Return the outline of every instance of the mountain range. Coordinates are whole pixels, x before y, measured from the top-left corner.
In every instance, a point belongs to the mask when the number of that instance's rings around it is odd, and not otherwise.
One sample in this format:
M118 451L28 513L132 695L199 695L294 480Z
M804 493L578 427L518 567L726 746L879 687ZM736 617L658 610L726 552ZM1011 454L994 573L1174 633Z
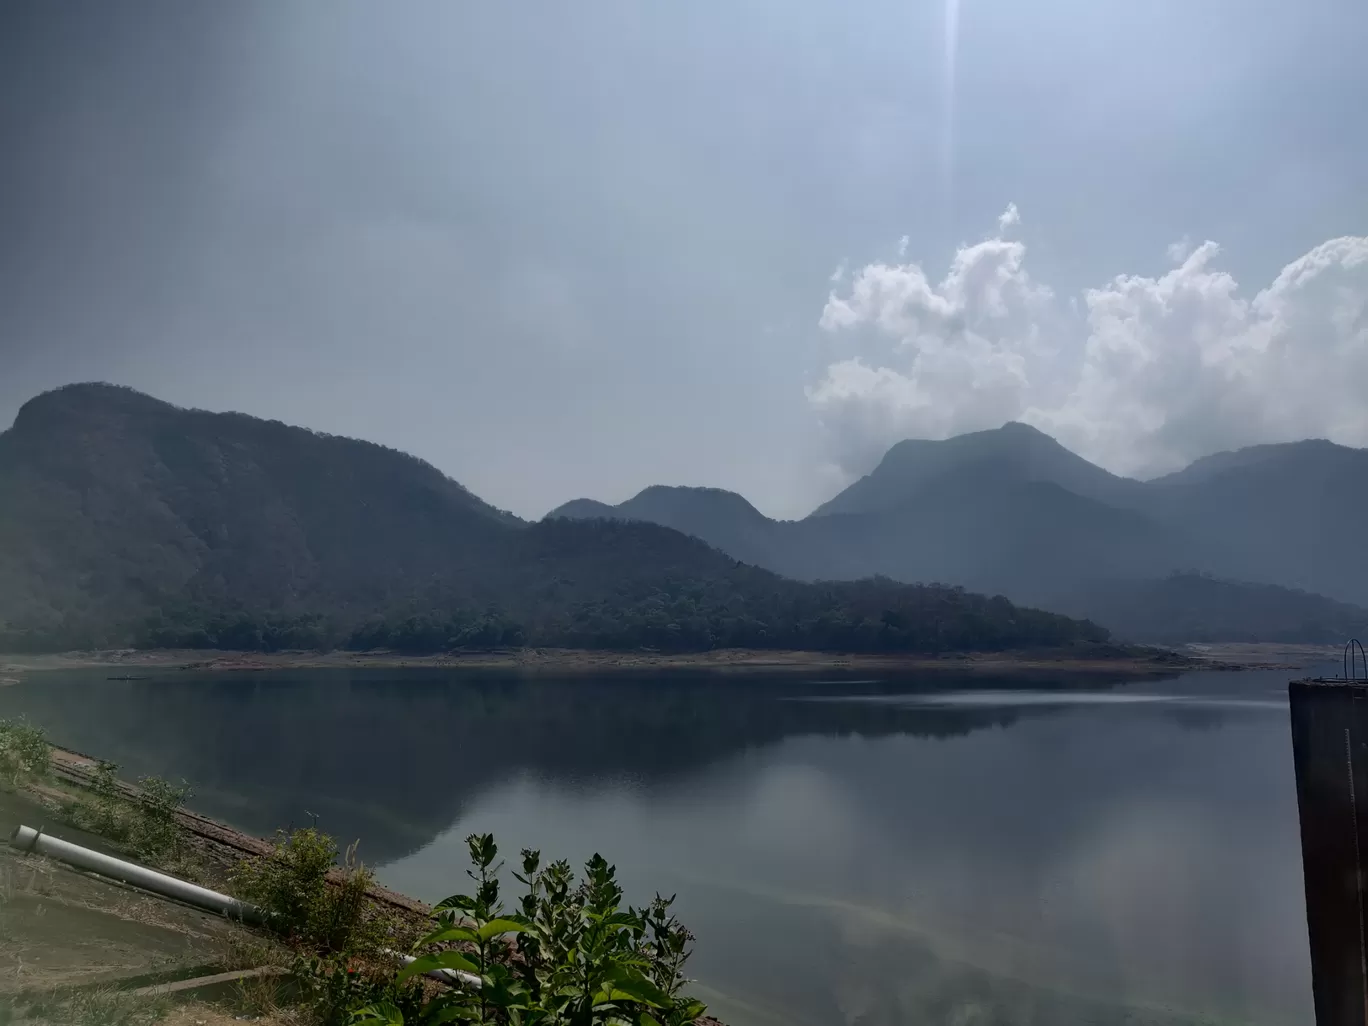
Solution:
M83 383L29 400L0 438L0 647L75 647L131 643L253 648L344 644L412 649L522 643L607 647L704 648L723 646L938 650L1102 640L1107 628L1122 639L1169 642L1229 640L1338 641L1368 624L1368 549L1358 537L1358 512L1368 494L1368 452L1315 440L1214 454L1164 478L1143 482L1109 474L1023 423L938 441L910 440L893 445L876 468L800 521L770 520L740 495L720 489L654 486L615 506L580 498L531 523L490 505L422 460L384 447L238 414L186 410L119 386Z
M610 648L705 649L718 647L809 648L862 651L993 649L1106 641L1097 625L946 586L912 586L886 578L817 585L781 575L649 518L548 519L530 524L487 504L428 464L392 449L242 415L182 409L124 387L83 383L30 399L0 438L0 649L85 648L124 644L249 648L349 646L417 651L528 644ZM695 513L719 509L734 522L734 500L708 495ZM672 494L658 515L667 507L690 512L692 493Z
M1110 474L1028 425L1013 423L940 441L910 440L893 445L876 468L800 521L769 520L739 495L715 489L654 486L616 506L579 498L550 512L552 518L606 517L657 522L693 535L734 556L798 579L849 579L881 573L902 581L942 581L1095 620L1127 637L1148 640L1336 640L1368 626L1368 547L1359 514L1368 498L1368 452L1318 440L1251 447L1204 457L1179 472L1145 482Z

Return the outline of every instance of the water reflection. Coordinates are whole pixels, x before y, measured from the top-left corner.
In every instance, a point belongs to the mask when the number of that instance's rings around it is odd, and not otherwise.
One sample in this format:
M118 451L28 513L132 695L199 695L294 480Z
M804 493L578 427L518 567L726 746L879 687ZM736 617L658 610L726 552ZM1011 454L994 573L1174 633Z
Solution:
M895 688L895 684L677 675L649 679L567 680L496 675L475 677L417 670L203 674L164 672L144 681L111 681L103 671L36 675L0 696L0 711L23 712L48 728L56 742L118 762L126 775L154 774L183 777L193 784L201 810L259 833L314 820L344 838L362 838L369 858L386 863L425 846L454 822L485 789L523 772L558 781L664 780L690 774L733 753L802 734L945 737L1012 724L1020 712L1007 709L919 711L896 704L828 708L775 700L834 687ZM929 689L943 682L923 679L918 686Z
M1277 675L1194 676L1162 684L1016 689L1001 681L970 691L945 689L961 681L804 681L709 677L560 681L413 673L166 676L146 682L107 682L95 675L36 678L0 694L0 714L21 706L71 746L117 759L134 771L182 774L194 782L206 810L259 832L318 813L324 826L361 844L394 887L438 899L460 884L463 835L492 829L510 851L527 844L580 861L599 849L619 864L632 895L679 890L682 915L701 937L695 973L732 1023L1074 1022L1179 1022L1203 1015L1274 1024L1310 1021L1309 986L1290 744Z

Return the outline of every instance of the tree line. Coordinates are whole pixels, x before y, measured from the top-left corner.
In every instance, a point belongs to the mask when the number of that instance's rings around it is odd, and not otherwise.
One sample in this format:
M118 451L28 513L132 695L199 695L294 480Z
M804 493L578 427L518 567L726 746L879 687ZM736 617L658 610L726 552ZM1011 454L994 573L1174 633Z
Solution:
M681 581L629 593L562 602L554 589L516 610L500 606L419 609L411 602L390 611L350 620L336 613L288 614L198 606L166 607L116 632L118 643L149 649L170 648L254 651L316 650L391 651L416 654L503 649L527 646L610 650L648 649L675 653L730 648L929 653L1055 646L1108 640L1108 631L1088 622L1017 606L1002 597L984 597L957 588L932 585L911 586L878 579L791 588L779 578L769 591L743 596L712 581ZM101 646L80 623L57 623L44 630L0 629L0 649L30 651Z

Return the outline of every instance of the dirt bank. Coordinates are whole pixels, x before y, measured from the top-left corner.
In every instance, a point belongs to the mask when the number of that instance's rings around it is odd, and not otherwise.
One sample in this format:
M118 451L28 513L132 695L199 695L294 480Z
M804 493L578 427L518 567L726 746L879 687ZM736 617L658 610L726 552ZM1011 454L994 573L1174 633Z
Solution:
M304 668L378 668L431 667L511 670L530 673L569 674L669 670L760 671L769 672L827 670L878 671L889 672L929 670L1000 674L1045 672L1148 676L1171 674L1191 669L1240 669L1260 664L1252 660L1234 662L1204 651L1181 653L1165 649L1107 646L1074 649L955 654L938 656L729 649L694 653L675 653L534 649L414 656L390 652L211 652L200 650L125 650L38 655L0 655L0 675L43 670L105 667L118 670L121 676L135 675L140 668L170 668L221 671L243 671Z
M1327 663L1339 664L1344 651L1343 645L1326 645L1230 642L1226 643L1193 643L1185 646L1185 651L1199 658L1249 668L1280 668L1295 669Z
M265 855L273 850L272 842L245 833L188 809L182 808L177 811L177 820L190 836L193 848L204 864L228 870L246 855ZM52 756L53 784L31 784L27 790L37 799L58 804L71 793L62 784L75 784L84 789L92 784L98 763L97 758L53 745ZM367 892L374 900L426 923L432 910L429 905L376 884ZM127 797L136 798L139 794L139 788L121 780L117 786Z
M56 986L113 984L154 973L164 973L216 963L230 949L236 927L221 918L71 869L61 863L22 853L0 843L0 1021L5 1021L6 1008L19 994L44 992ZM0 792L0 828L6 836L18 823L41 823L48 812L24 796ZM63 831L80 843L92 841L74 831Z
M6 1000L18 992L107 980L120 988L155 969L158 983L191 975L198 979L216 965L250 950L243 939L251 933L221 918L71 869L58 862L17 852L0 844L0 1022L5 1022ZM0 795L0 828L7 833L20 822L42 827L70 795L91 784L99 761L85 754L53 745L51 752L52 777L46 783L28 784L24 794ZM212 875L236 865L243 856L270 853L271 843L184 808L176 812L199 864ZM386 923L404 947L431 927L432 906L374 883L367 896L386 908ZM181 1007L168 1010L167 1026L215 1026L248 1019L234 1007L201 1003L187 990L187 1002L170 999ZM38 933L26 923L22 936L12 921L14 912L31 907L55 927L40 945ZM52 833L98 849L110 848L102 839L60 822ZM298 1021L292 1009L250 1018L256 1022L281 1024ZM51 906L75 907L86 919L57 922ZM110 919L124 930L112 939L98 933ZM140 795L138 787L120 781L117 786L130 798ZM725 1026L707 1015L692 1026ZM43 961L41 973L24 960ZM200 967L196 974L179 972L186 966Z

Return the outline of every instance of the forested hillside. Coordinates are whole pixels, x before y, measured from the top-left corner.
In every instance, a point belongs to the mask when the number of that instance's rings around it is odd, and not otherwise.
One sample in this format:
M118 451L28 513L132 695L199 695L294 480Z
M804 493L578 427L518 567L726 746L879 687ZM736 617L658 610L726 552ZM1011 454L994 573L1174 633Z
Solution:
M875 469L801 521L776 521L763 517L739 495L712 489L650 488L617 507L580 499L553 510L551 517L613 517L666 523L748 561L800 579L851 578L880 574L904 581L940 580L1089 618L1124 636L1207 641L1213 631L1244 640L1309 641L1340 636L1355 605L1368 604L1368 555L1357 513L1368 499L1368 453L1315 440L1215 454L1178 473L1148 483L1122 478L1092 465L1032 427L1012 424L943 441L909 440L894 445ZM1188 591L1165 581L1180 568L1223 581Z
M551 520L531 525L488 505L426 463L383 447L239 415L183 410L124 388L81 384L43 395L25 405L0 442L0 648L47 649L131 644L227 648L388 647L417 651L527 644L689 650L728 646L931 652L1063 645L1107 639L1096 626L945 586L910 586L884 578L842 583L801 583L738 561L672 528L644 522Z

